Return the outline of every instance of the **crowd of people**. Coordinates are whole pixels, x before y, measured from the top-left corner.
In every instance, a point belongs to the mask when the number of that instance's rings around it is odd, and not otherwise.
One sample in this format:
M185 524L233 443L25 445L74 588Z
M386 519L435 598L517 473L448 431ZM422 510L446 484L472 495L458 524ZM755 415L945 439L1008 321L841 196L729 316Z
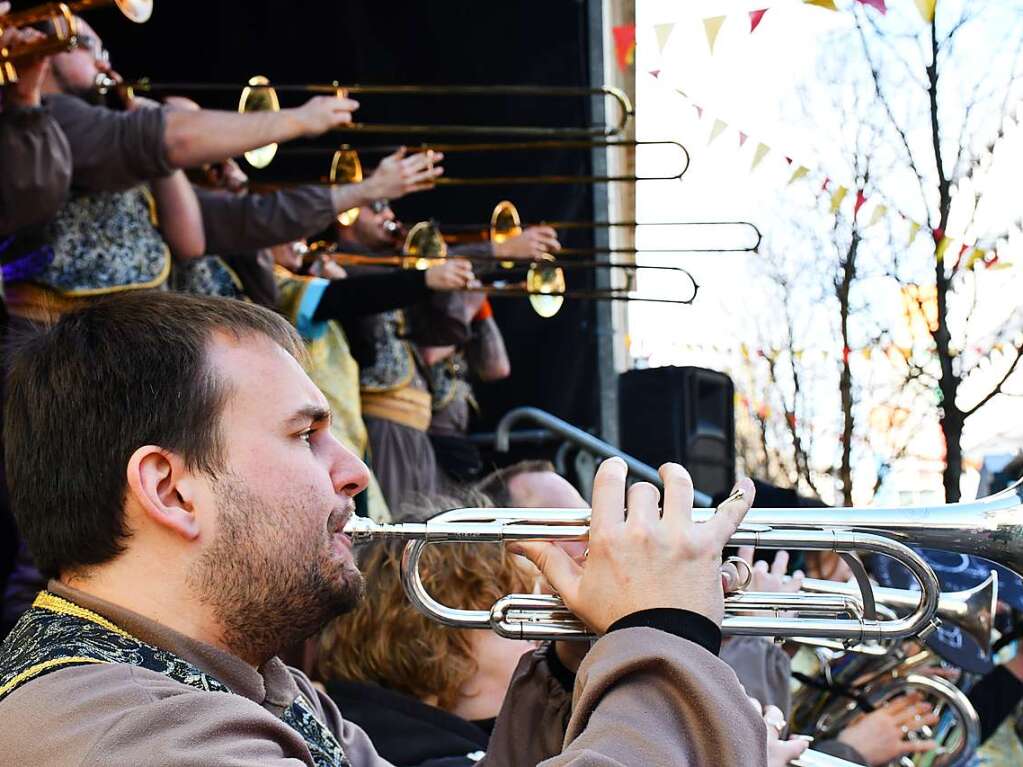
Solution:
M693 487L682 466L662 466L663 493L647 482L628 485L625 462L611 458L598 469L590 502L544 461L526 461L489 474L467 434L474 403L471 381L494 381L512 374L500 331L476 279L489 260L530 259L560 249L554 230L533 226L507 241L457 246L449 259L423 270L338 262L335 254L395 254L404 231L389 202L430 189L443 170L440 153L395 151L361 182L252 191L236 157L269 144L316 136L352 120L356 101L325 95L277 113L241 114L208 110L184 97L114 99L95 88L101 78L120 79L98 34L80 18L77 49L24 63L0 101L0 245L4 287L3 512L17 523L17 560L6 583L0 672L0 762L23 765L307 765L317 767L504 765L787 765L809 747L805 738L787 737L793 648L758 637L723 639L724 598L742 579L720 553L754 499L748 479L707 524L692 524ZM410 606L401 590L401 548L383 541L355 551L342 528L354 512L381 521L422 521L447 508L488 507L593 508L587 542L431 546L420 564L424 583L440 602L485 611L505 593L557 592L598 639L536 643L434 624ZM939 720L928 701L906 694L855 719L844 731L812 748L860 764L879 765L938 746L920 733ZM982 681L989 734L1023 695L1023 670L1015 659ZM755 590L798 591L802 574L787 577L784 555L769 567L744 550ZM5 50L38 40L48 29L3 29ZM841 561L816 558L814 576L842 579Z

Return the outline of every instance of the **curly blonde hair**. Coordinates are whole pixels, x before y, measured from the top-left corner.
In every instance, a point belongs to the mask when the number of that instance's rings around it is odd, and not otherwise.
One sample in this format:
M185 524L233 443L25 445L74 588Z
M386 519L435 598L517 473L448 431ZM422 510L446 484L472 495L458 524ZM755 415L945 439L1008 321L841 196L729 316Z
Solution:
M467 629L450 629L423 616L408 603L400 583L400 564L404 544L395 541L371 545L359 562L366 579L366 596L355 610L331 622L320 636L318 670L323 681L336 679L375 684L422 699L436 696L438 707L450 710L457 702L460 690L478 671ZM466 609L488 609L506 593L531 593L534 579L527 566L499 544L453 543L426 547L420 562L420 571L425 587L441 604ZM466 504L465 499L433 499L434 511L468 505L484 506L477 492Z

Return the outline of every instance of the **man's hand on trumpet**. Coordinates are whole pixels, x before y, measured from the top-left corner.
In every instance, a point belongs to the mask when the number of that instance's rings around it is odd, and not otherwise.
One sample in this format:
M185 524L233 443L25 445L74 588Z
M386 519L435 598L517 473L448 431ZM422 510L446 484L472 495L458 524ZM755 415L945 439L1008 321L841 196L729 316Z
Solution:
M659 608L680 609L698 613L720 626L724 615L723 582L738 583L738 573L721 574L721 552L752 503L755 490L751 481L743 480L736 486L743 491L742 497L724 502L712 520L699 525L692 521L693 483L687 471L677 464L664 464L659 471L664 486L663 513L657 488L646 482L636 483L626 490L627 467L622 459L612 458L604 461L595 476L588 553L582 565L554 544L542 542L516 543L512 549L527 556L536 564L572 612L598 634L604 634L617 620L641 611Z
M348 98L339 96L315 96L301 106L290 110L301 126L300 135L307 137L316 137L327 131L340 126L352 123L352 115L359 107L359 102Z
M433 187L435 179L443 174L443 169L439 164L444 158L443 153L429 150L408 155L405 146L383 158L366 182L372 189L372 197L382 199L397 199L413 192L424 191Z

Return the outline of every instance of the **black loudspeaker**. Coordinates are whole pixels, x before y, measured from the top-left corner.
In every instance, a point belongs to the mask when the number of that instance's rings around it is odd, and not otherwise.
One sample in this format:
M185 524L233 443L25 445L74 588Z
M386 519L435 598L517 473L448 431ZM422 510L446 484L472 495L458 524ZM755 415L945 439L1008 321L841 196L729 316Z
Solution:
M619 375L620 446L627 453L655 467L667 461L675 461L685 466L691 474L696 488L712 496L732 490L735 479L735 441L734 386L729 376L719 372L695 367L662 367L632 370Z

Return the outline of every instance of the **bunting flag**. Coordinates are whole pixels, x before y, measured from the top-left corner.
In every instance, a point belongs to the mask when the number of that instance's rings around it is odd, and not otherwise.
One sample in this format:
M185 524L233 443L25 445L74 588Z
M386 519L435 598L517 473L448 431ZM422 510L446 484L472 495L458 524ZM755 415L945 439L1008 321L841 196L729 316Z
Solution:
M883 15L885 15L887 10L885 0L856 0L861 4L872 7L879 11Z
M742 131L738 131L739 142L739 146L742 147L748 138L748 135Z
M705 31L711 53L713 53L715 42L721 27L726 17L724 16L717 16L703 19Z
M976 268L978 262L984 264L985 261L986 251L980 248L974 248L964 265L964 269L970 270Z
M788 182L788 185L790 185L797 180L807 175L810 170L805 166L800 165L793 173Z
M856 195L856 199L854 205L853 214L854 220L857 216L859 211L866 201L866 198L862 190L858 189Z
M661 73L661 69L653 69L655 70L650 70L649 72L655 79L659 77Z
M912 244L915 239L917 234L921 228L921 224L916 222L911 221L909 235L907 243L907 247Z
M750 33L754 32L761 22L768 9L764 7L763 9L755 10L749 12L750 22Z
M702 119L703 112L703 108L698 105L694 104L693 105L698 115L698 119Z
M833 0L803 0L805 4L816 6L829 10L834 11L838 10Z
M751 166L751 171L757 167L770 151L770 147L761 142L757 145Z
M673 23L666 23L662 24L658 24L654 26L658 47L659 53L663 53L666 44L674 28L675 24Z
M837 213L843 200L848 192L847 188L843 186L839 186L831 197L831 201L830 210L832 214Z
M887 208L884 204L879 204L875 207L867 226L872 226L878 223L884 216L887 212Z
M635 59L636 37L636 28L634 23L629 25L617 26L612 29L615 47L616 57L619 69L624 71L629 66L633 64Z
M715 119L714 123L712 127L708 141L708 145L714 141L727 127L727 123L719 119Z
M915 0L915 3L924 21L928 23L932 23L935 16L936 4L936 0Z
M935 254L936 261L943 262L945 253L950 245L951 239L943 236L942 236L936 247Z

